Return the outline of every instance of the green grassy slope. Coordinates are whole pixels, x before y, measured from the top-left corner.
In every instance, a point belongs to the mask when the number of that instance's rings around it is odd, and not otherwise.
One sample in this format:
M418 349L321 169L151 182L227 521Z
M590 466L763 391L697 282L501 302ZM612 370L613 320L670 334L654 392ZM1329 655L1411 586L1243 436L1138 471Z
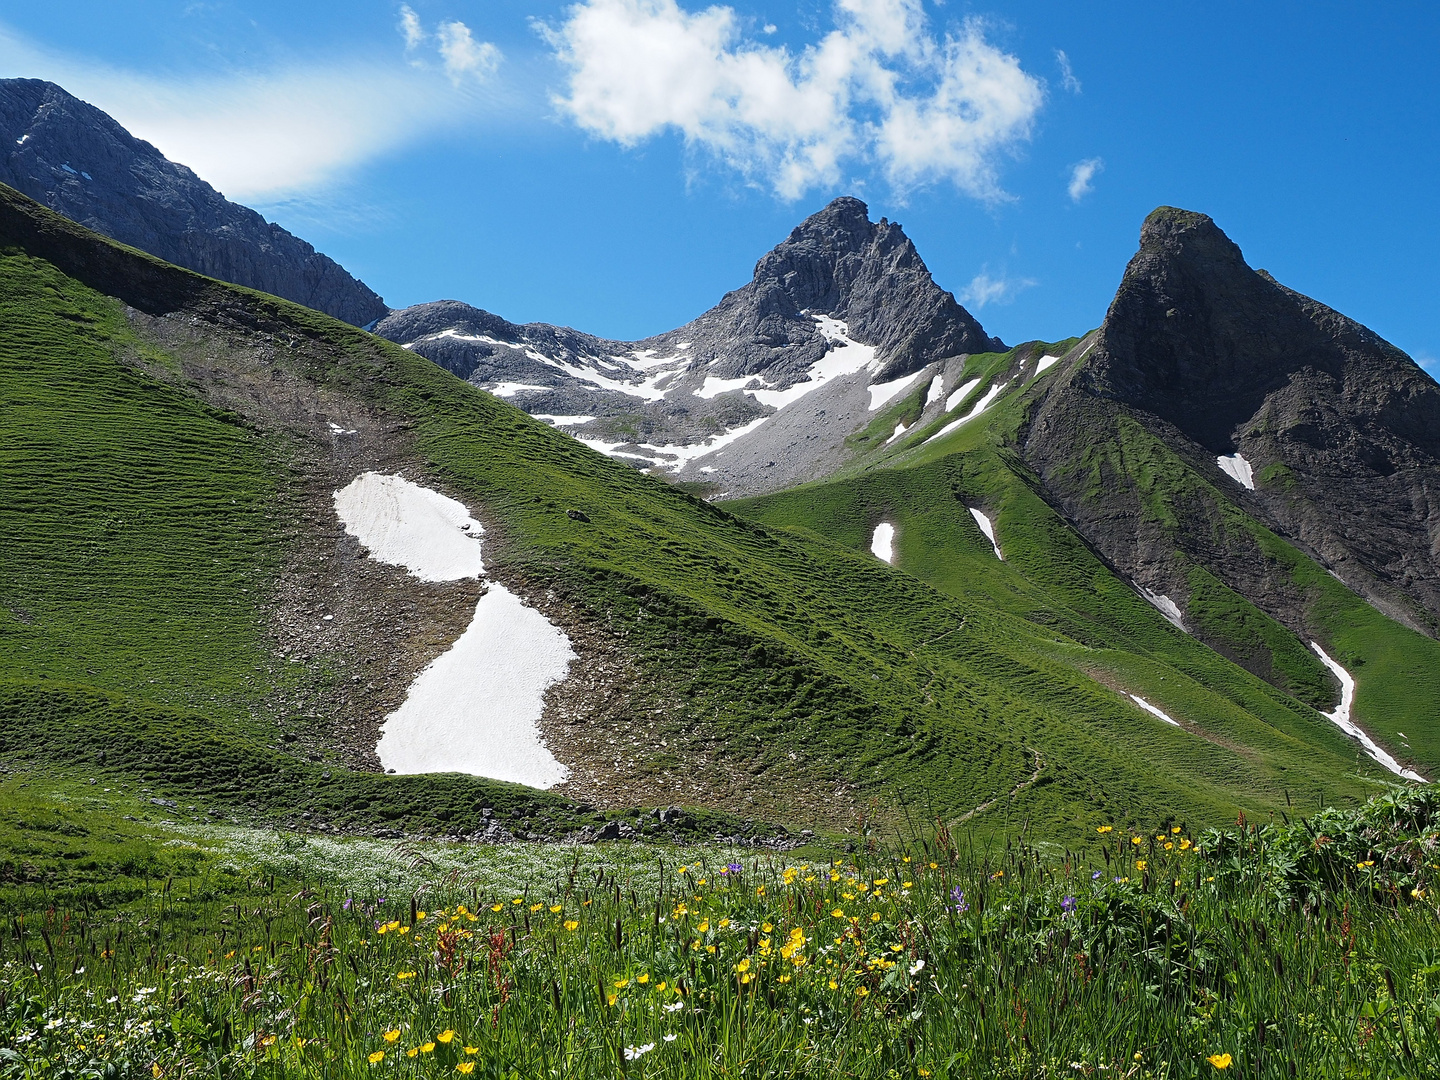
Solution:
M1115 604L1089 596L1105 574L1073 543L1074 580L1035 546L1064 589L1024 562L986 568L974 524L962 538L974 551L949 564L941 540L969 517L952 506L900 521L902 560L935 560L925 575L894 569L847 544L737 516L600 455L404 350L304 309L162 266L8 196L0 207L9 336L0 342L0 391L16 436L6 458L0 692L4 752L13 763L92 775L99 765L177 792L203 777L219 801L260 811L305 807L346 821L411 814L426 829L473 817L477 805L514 806L539 831L555 831L568 811L557 797L461 777L392 778L319 767L271 745L273 697L293 675L264 650L261 601L296 530L333 527L294 516L284 436L203 404L206 388L147 374L130 361L146 349L102 287L134 307L287 344L274 363L327 393L409 431L432 476L485 513L494 533L486 557L498 574L550 592L621 638L648 682L666 691L680 770L723 758L770 807L824 807L834 791L887 808L905 798L916 812L952 818L1017 789L987 815L997 828L1031 823L1056 838L1076 837L1104 819L1215 821L1283 806L1287 791L1302 800L1353 800L1373 789L1349 746L1278 693L1171 635L1124 586L1107 583ZM971 480L1007 536L1021 519L1060 535L1023 483L988 463ZM1103 686L1106 682L1155 697L1208 735L1170 729ZM949 465L923 482L916 506L940 506L927 491L955 491ZM149 371L184 371L176 357L148 355ZM1170 635L1179 660L1149 645ZM832 536L849 536L833 522L814 522Z

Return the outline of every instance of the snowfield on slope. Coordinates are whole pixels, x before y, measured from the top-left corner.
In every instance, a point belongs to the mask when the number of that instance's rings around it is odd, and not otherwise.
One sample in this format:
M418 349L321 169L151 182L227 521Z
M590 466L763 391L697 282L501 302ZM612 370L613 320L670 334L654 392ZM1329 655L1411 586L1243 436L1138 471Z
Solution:
M1157 707L1150 703L1144 698L1134 694L1127 695L1143 710L1159 718L1165 722L1178 728L1183 726Z
M492 582L477 604L472 621L457 641L418 675L401 706L386 718L376 750L382 766L400 773L460 772L547 789L567 779L568 771L540 741L538 726L547 689L564 678L575 655L565 634L503 586ZM372 559L404 568L421 581L440 582L483 577L482 528L463 504L398 476L366 472L333 495L336 511L346 530L367 548Z
M1334 711L1321 714L1347 734L1358 741L1370 757L1393 773L1403 778L1425 783L1425 778L1411 770L1404 769L1395 758L1374 742L1372 738L1351 719L1356 683L1348 671L1326 653L1318 643L1311 641L1311 647L1322 662L1341 683L1341 700Z
M1241 454L1237 452L1233 455L1216 457L1218 466L1238 483L1249 490L1255 490L1253 470L1250 462Z
M895 530L893 525L887 522L883 522L876 525L872 538L870 549L875 556L888 564L893 564L893 541Z
M1004 557L996 539L996 534L991 520L986 514L974 507L968 507L970 512L980 530L990 542L997 558L1003 561Z

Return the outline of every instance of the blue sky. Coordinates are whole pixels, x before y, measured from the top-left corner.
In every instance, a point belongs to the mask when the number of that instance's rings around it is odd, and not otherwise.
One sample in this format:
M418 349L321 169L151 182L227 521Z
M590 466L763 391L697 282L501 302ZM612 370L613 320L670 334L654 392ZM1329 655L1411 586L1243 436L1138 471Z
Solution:
M217 185L327 251L396 305L457 297L518 321L543 320L628 339L680 325L748 279L755 261L803 217L839 194L855 194L907 229L938 280L1006 341L1070 336L1100 323L1148 210L1164 202L1210 213L1258 268L1364 322L1432 368L1440 357L1440 9L1432 3L1151 3L1038 0L1000 4L906 0L742 0L708 9L696 0L428 0L322 3L69 0L60 19L49 4L0 5L0 73L54 78Z

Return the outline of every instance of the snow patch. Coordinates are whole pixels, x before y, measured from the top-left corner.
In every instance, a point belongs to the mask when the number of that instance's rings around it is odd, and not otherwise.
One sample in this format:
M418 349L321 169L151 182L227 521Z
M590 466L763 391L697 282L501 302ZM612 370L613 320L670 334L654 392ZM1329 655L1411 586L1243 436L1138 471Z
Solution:
M986 411L1008 384L994 384L975 404L966 415L949 423L927 439L927 443L943 437Z
M498 382L487 388L490 393L498 397L507 398L521 392L540 392L547 391L553 388L530 384L511 382Z
M1311 641L1311 647L1323 663L1341 683L1341 699L1334 712L1321 712L1325 717L1361 744L1367 754L1391 772L1403 778L1421 782L1427 782L1419 774L1404 768L1351 719L1356 683L1351 674L1326 653L1318 643Z
M936 375L931 381L923 408L927 409L943 396L943 375Z
M352 435L357 433L357 429L346 429L332 421L326 423L332 434L339 436L346 435Z
M482 577L484 569L479 538L484 531L480 523L472 518L463 504L398 476L365 472L334 494L334 508L345 528L369 550L370 557L381 563L403 567L422 581L437 582Z
M1232 455L1217 457L1217 464L1225 473L1249 490L1255 490L1252 465L1238 452Z
M718 452L730 444L750 433L765 423L770 417L761 417L726 433L696 444L666 444L662 445L607 443L600 439L574 435L581 443L608 456L631 457L643 456L657 466L677 470L690 462ZM638 451L621 449L629 445L638 446Z
M945 411L949 412L959 405L982 381L979 377L966 382L950 394L946 401Z
M575 655L565 634L500 584L492 584L476 606L474 617L457 642L416 677L403 704L386 718L376 750L382 766L403 773L460 772L544 789L564 781L570 773L541 742L536 724L543 711L545 691L564 678Z
M893 550L894 526L887 522L881 522L875 528L872 538L870 549L875 556L888 564L893 564L894 554Z
M16 146L22 146L28 141L30 137L30 133L28 133L21 136L16 142Z
M564 678L575 655L565 634L503 586L492 583L477 604L472 621L452 647L425 668L411 686L402 705L385 719L376 751L382 766L400 773L460 772L544 788L564 781L569 772L540 741L537 725L547 689ZM366 472L334 494L336 512L348 532L364 544L375 561L403 567L421 581L450 581L483 576L482 527L461 503L397 476Z
M892 434L886 441L885 445L888 445L903 435L908 429L904 423L900 421L897 425Z
M836 345L810 367L805 377L783 390L765 388L762 377L750 375L727 379L708 375L695 395L708 399L732 390L743 390L760 403L782 409L822 386L839 378L857 373L873 366L875 347L863 345L848 337L846 323L828 316L813 316L823 336ZM751 382L761 384L751 388Z
M1169 622L1180 630L1188 632L1183 622L1182 614L1176 603L1164 594L1157 594L1137 584L1136 588L1142 597L1158 610Z
M1183 727L1179 723L1164 712L1150 703L1146 699L1134 694L1127 695L1141 708L1147 712L1159 718L1165 722L1176 727Z
M915 375L908 375L886 383L872 384L868 389L870 396L870 403L869 410L874 411L892 400L915 382Z
M997 558L1003 561L1004 557L998 545L994 528L991 519L977 508L969 507L969 510L977 525L985 536L991 543Z
M1059 362L1060 356L1044 355L1039 360L1036 366L1035 377L1037 377Z

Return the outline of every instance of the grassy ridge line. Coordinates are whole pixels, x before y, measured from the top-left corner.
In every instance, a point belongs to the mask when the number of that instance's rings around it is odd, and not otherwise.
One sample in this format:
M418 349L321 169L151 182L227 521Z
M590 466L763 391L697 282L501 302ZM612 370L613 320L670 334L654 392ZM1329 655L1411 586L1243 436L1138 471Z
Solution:
M875 523L886 519L897 526L898 565L942 590L983 606L1009 612L1015 623L1005 634L1031 667L1068 667L1071 680L1078 674L1142 695L1204 732L1210 743L1151 722L1113 731L1114 743L1141 748L1157 773L1223 784L1282 804L1288 793L1305 801L1333 797L1342 786L1352 798L1364 794L1366 784L1336 779L1356 767L1354 748L1327 724L1278 691L1231 664L1169 624L1090 552L1074 533L996 453L985 448L904 469L877 470L851 478L729 504L771 527L791 527L864 551ZM1025 686L1029 703L1070 719L1133 712L1086 680L1068 694L1050 695L1040 682ZM982 506L996 522L1007 561L998 561L965 505ZM1323 767L1311 758L1318 751L1326 756ZM1025 676L1011 673L1011 684Z
M482 808L493 808L507 827L560 836L583 823L600 821L592 814L578 814L570 800L519 785L455 775L392 776L325 767L273 749L215 722L212 714L199 714L48 680L44 682L0 682L0 753L10 766L35 777L56 772L118 780L122 778L151 785L156 795L192 801L264 819L307 811L319 822L364 830L381 824L430 833L469 832L482 828Z

